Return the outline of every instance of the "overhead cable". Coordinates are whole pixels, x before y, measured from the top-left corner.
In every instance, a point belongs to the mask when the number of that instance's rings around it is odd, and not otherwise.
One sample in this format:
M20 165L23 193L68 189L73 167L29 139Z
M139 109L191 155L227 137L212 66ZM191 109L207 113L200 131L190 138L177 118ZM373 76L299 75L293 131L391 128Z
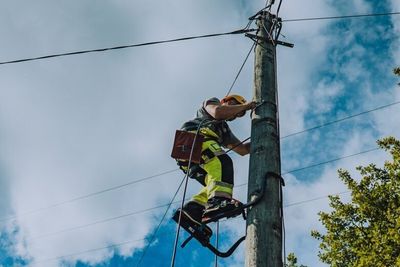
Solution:
M27 241L32 242L36 240L60 234L73 231L90 227L96 225L125 218L140 214L154 210L166 207L169 209L170 204L169 203L167 204L163 204L158 206L154 206L149 208L134 211L120 215L111 217L80 225L68 228L67 228L53 232L46 233L41 235L35 236L30 239Z
M60 260L73 257L74 256L76 256L93 252L101 250L114 248L123 246L124 245L131 244L136 242L145 241L146 239L147 238L142 238L140 239L132 240L115 244L110 245L103 247L90 249L83 251L78 252L55 257L51 258L42 259L38 259L35 263L39 263L51 261Z
M79 255L97 251L107 249L118 247L136 242L137 242L149 240L152 238L142 238L140 239L132 240L124 242L118 243L103 247L85 250L85 251L78 252L52 258L44 259L40 259L36 262L38 263L63 259ZM331 195L340 195L348 193L350 193L350 191L342 191L344 192L332 193L332 194L319 197L311 198L313 199L304 200L287 204L283 207L289 207L296 206L316 201L326 198L327 198ZM237 218L229 219L225 219L219 221L224 222L231 220L240 219L242 218L240 217L235 217ZM158 236L167 234L172 235L172 232L168 231L158 235ZM173 203L177 203L180 201L177 201ZM153 242L148 242L151 243Z
M360 151L360 152L344 156L333 159L326 161L317 163L303 167L290 170L285 172L281 174L282 176L288 174L290 174L296 172L301 171L319 166L321 166L327 164L344 159L368 153L374 151L379 150L379 148L377 147L375 148L369 149L364 151ZM236 185L235 188L243 187L244 186L248 184L249 183L244 183L242 184Z
M197 128L191 148L189 157L188 161L187 170L185 173L184 179L185 183L181 203L181 205L177 222L177 228L174 243L174 248L172 253L171 262L171 267L174 267L175 265L176 256L177 252L177 246L179 241L179 237L181 225L182 216L182 212L184 208L184 203L186 199L187 187L188 189L189 172L190 168L191 168L194 151L196 140L200 134L201 126L207 123L205 123L206 119L204 119L198 124Z
M99 224L116 220L131 216L136 215L157 209L167 207L167 212L171 205L179 203L182 201L174 201L177 193L176 192L174 196L169 204L164 204L149 208L141 210L134 211L129 213L105 219L82 225L65 229L50 233L48 233L32 238L31 241L41 238L56 235L62 233L69 232L71 231L85 228ZM374 148L352 154L336 158L306 166L299 168L293 169L286 172L282 173L282 176L288 174L320 166L337 161L348 158L367 153L378 150L380 148ZM234 186L235 189L242 187L249 183L244 183ZM166 212L164 213L163 220L164 220ZM182 181L181 183L180 187L182 185ZM184 199L187 200L189 199ZM155 231L156 232L159 230Z
M355 114L344 117L339 119L324 123L320 125L316 126L300 131L281 137L281 139L287 138L296 135L306 132L307 132L324 127L330 125L347 120L352 118L370 113L381 109L388 108L388 107L400 104L400 101L397 101L395 102L377 107L372 109Z
M374 148L363 151L356 153L350 155L344 156L326 161L318 163L304 167L299 168L295 169L282 173L282 175L288 174L296 172L305 170L306 169L312 168L330 163L344 159L367 153L378 150L381 148L377 147L375 148Z
M318 197L310 199L299 201L291 203L285 205L285 207L290 207L299 205L307 203L312 202L323 199L327 198L331 195L338 195L347 194L351 192L349 191L342 191L344 192L340 192L328 195Z
M142 182L174 172L178 171L179 168L171 170L139 179L126 183L98 191L67 200L51 205L34 210L23 212L19 214L5 218L0 219L0 222L16 219L25 215L36 213L45 210L56 207L73 202L84 199L107 192L115 190L134 184ZM351 115L335 120L318 125L304 130L292 133L285 136L281 137L281 139L285 139L293 136L307 132L321 128L337 123L359 116L376 111L400 104L400 100L395 102L384 105L368 110L355 114ZM248 141L252 137L248 137L235 146L228 150L227 153L229 153L242 143Z
M242 30L230 31L232 32L219 33L194 36L172 39L166 40L149 42L134 44L119 46L103 48L62 53L54 54L43 56L27 58L0 62L0 65L19 63L30 61L42 60L51 58L69 56L83 54L99 52L106 52L106 51L123 49L136 47L154 45L175 42L197 39L214 37L226 35L240 34L249 32L256 31L255 29L240 29ZM323 17L301 18L281 20L284 22L292 22L307 21L320 20L343 19L354 18L369 17L384 16L399 15L400 12L392 12L388 13L377 13L356 15L340 16Z
M256 42L253 42L253 43L249 51L246 56L244 61L241 66L236 76L227 93L226 92L226 96L229 95L233 88L238 78L241 73L241 72L247 61L252 51L255 46Z
M165 175L171 173L178 171L180 169L172 169L174 170L170 170L160 173L156 174L142 178L131 181L130 182L107 188L102 190L87 194L67 200L60 202L44 207L33 210L22 212L16 215L5 218L0 219L0 223L1 222L12 220L29 214L38 213L38 212L53 208L70 203L85 199L111 191L115 190L148 180Z
M152 235L145 248L141 254L140 258L136 265L136 267L138 267L141 263L148 250L148 249L156 236L172 204L173 204L176 197L182 185L186 178L186 176L184 176L184 177L180 183L174 195L168 205L158 225L155 229Z
M281 1L279 2L276 14L277 17L279 17L279 12L281 7L282 1L283 0L279 0Z
M30 61L34 61L47 59L52 58L68 56L83 54L100 52L104 52L113 50L117 50L130 48L146 46L153 45L168 43L184 41L203 38L207 38L228 35L233 35L246 33L256 31L255 29L242 29L228 32L202 35L186 37L179 38L166 40L149 42L134 44L119 46L103 48L87 50L78 51L63 53L49 55L36 57L27 58L7 61L0 62L0 65L19 63Z
M361 14L357 15L337 16L317 17L304 18L286 19L282 20L282 22L291 22L308 21L323 20L342 19L358 18L369 17L388 16L396 15L400 15L400 12L391 12L387 13L381 13Z

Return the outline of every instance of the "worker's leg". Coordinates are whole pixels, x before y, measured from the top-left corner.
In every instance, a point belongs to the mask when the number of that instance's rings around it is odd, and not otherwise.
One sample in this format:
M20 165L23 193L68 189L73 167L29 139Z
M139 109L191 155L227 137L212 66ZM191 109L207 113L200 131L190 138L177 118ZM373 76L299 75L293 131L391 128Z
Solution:
M186 221L188 224L192 225L194 224L200 226L201 224L202 216L204 212L206 204L207 204L207 188L203 186L203 189L197 194L193 196L191 200L184 205L182 212L182 220ZM179 208L175 213L173 217L174 221L178 221L178 218L180 210Z
M198 194L194 195L191 200L184 205L182 215L183 213L183 219L189 222L193 222L200 225L202 216L203 215L208 198L207 197L207 188L203 187ZM180 210L178 209L175 214L174 218L178 216ZM205 185L204 181L199 181L200 183Z
M217 142L211 140L203 143L203 159L205 162L201 166L203 170L207 173L203 184L207 185L202 188L198 194L194 195L190 201L186 203L183 209L184 217L190 221L201 222L201 218L204 212L206 207L215 210L219 209L220 202L232 198L233 184L233 163L230 157L224 153L224 152Z
M205 180L206 185L207 189L207 199L216 197L232 198L234 178L233 163L231 158L227 154L223 153L223 151L219 144L214 141L207 141L203 146L203 150L210 150L215 156L206 162L202 167L207 173Z
M195 202L203 206L205 206L207 202L208 199L207 194L207 187L204 187L199 191L200 192L192 197L191 201Z

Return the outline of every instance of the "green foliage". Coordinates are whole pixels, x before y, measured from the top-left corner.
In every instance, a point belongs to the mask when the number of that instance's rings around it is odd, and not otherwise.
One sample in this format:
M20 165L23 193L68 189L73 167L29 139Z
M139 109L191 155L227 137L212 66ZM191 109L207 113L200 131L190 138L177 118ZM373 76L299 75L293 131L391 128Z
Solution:
M284 267L308 267L304 265L297 265L297 258L294 253L290 253L287 257L287 265L286 263Z
M400 76L400 67L397 67L393 69L394 74L398 76Z
M397 67L393 69L393 73L398 76L400 76L400 67ZM400 86L400 83L397 84Z
M347 171L339 170L339 178L344 182L351 192L351 202L343 203L338 196L330 196L330 205L333 209L331 213L319 212L320 220L326 229L325 235L317 231L312 231L311 235L321 241L318 255L321 261L335 267L353 267L369 266L379 267L400 266L400 142L391 136L377 142L380 147L390 153L393 161L386 161L382 169L373 164L363 167L361 166L357 168L362 177L359 183L353 179Z

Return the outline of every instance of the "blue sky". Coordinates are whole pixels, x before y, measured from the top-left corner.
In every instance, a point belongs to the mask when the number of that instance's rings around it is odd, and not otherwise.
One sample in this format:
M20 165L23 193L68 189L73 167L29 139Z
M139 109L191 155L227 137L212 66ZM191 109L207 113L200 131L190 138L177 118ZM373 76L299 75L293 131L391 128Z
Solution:
M215 38L0 66L0 240L0 266L103 266L135 266L166 207L136 214L132 213L169 203L182 177L181 173L175 172L75 201L69 200L176 168L174 161L169 157L174 131L186 120L190 119L204 99L213 96L221 97L226 93L251 45L251 41L243 36L228 36ZM295 48L278 47L278 72L280 124L281 136L400 100L398 81L392 74L392 68L400 64L400 16L305 22L288 22L283 25L283 40L295 43ZM2 44L0 61L78 50L106 47L185 36L236 30L247 24L247 18L264 6L265 1L161 1L147 0L102 2L94 1L60 1L40 0L33 3L17 0L2 3L0 13ZM322 229L317 216L318 211L329 209L327 198L295 205L291 204L345 191L345 187L337 177L336 169L345 168L357 177L355 166L372 162L382 164L386 157L384 153L376 151L286 175L285 200L286 244L287 252L295 252L300 262L309 266L326 266L318 261L318 243L309 236L312 229ZM392 135L398 138L399 106L394 106L282 140L282 168L284 172L373 148L377 138ZM283 19L400 11L399 0L371 1L361 0L341 1L284 0L280 13ZM169 266L176 225L169 220L171 209L140 266ZM213 266L213 255L194 241L186 247L178 250L176 266ZM225 249L244 233L244 220L236 219L221 223L221 242ZM254 58L252 54L233 90L251 100ZM247 183L248 157L232 156L235 163L235 181L237 185ZM230 124L233 130L242 140L250 135L250 119L246 117ZM243 266L244 248L243 243L229 259L219 259L220 266ZM246 186L235 189L235 198L246 200ZM195 193L200 186L190 180L188 195Z

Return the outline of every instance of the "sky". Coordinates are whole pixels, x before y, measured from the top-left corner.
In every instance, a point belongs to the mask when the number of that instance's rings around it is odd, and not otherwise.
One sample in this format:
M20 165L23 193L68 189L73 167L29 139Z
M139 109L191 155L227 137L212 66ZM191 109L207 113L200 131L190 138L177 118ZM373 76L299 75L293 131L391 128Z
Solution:
M226 94L252 44L251 40L241 35L235 35L34 61L0 66L0 266L29 266L36 267L77 266L81 267L132 266L147 266L169 266L176 227L170 218L174 203L143 257L144 252L183 176L170 156L174 132L183 122L192 118L204 99L215 96L221 98ZM324 20L283 23L282 40L294 43L295 48L277 47L280 130L281 137L354 114L400 101L399 81L392 73L393 68L400 65L400 15L340 20ZM252 15L265 6L265 1L123 0L105 1L52 1L48 0L28 1L1 1L0 18L2 40L0 54L0 62L50 54L123 45L188 36L231 31L244 27ZM340 194L344 202L349 199L346 188L338 178L337 168L347 169L355 178L360 177L354 167L371 163L382 165L387 156L383 151L373 151L299 171L294 170L376 148L376 139L391 135L399 138L398 130L400 105L395 105L318 129L281 139L282 169L286 183L284 190L286 253L294 252L301 263L310 267L327 266L318 260L318 241L309 236L312 229L323 231L317 212L329 210L328 194ZM319 0L283 0L280 15L284 19L392 12L400 11L400 0ZM214 266L214 256L193 240L186 248L178 248L176 266ZM245 233L245 221L238 218L220 222L220 243L224 250ZM252 99L254 56L252 53L232 91ZM249 157L231 154L235 167L235 185L247 183ZM250 136L251 120L246 116L230 124L233 131L241 140ZM244 266L244 247L243 243L229 259L219 259L219 266ZM247 186L238 186L234 192L235 198L246 201ZM188 195L196 193L201 187L194 181L189 181Z

